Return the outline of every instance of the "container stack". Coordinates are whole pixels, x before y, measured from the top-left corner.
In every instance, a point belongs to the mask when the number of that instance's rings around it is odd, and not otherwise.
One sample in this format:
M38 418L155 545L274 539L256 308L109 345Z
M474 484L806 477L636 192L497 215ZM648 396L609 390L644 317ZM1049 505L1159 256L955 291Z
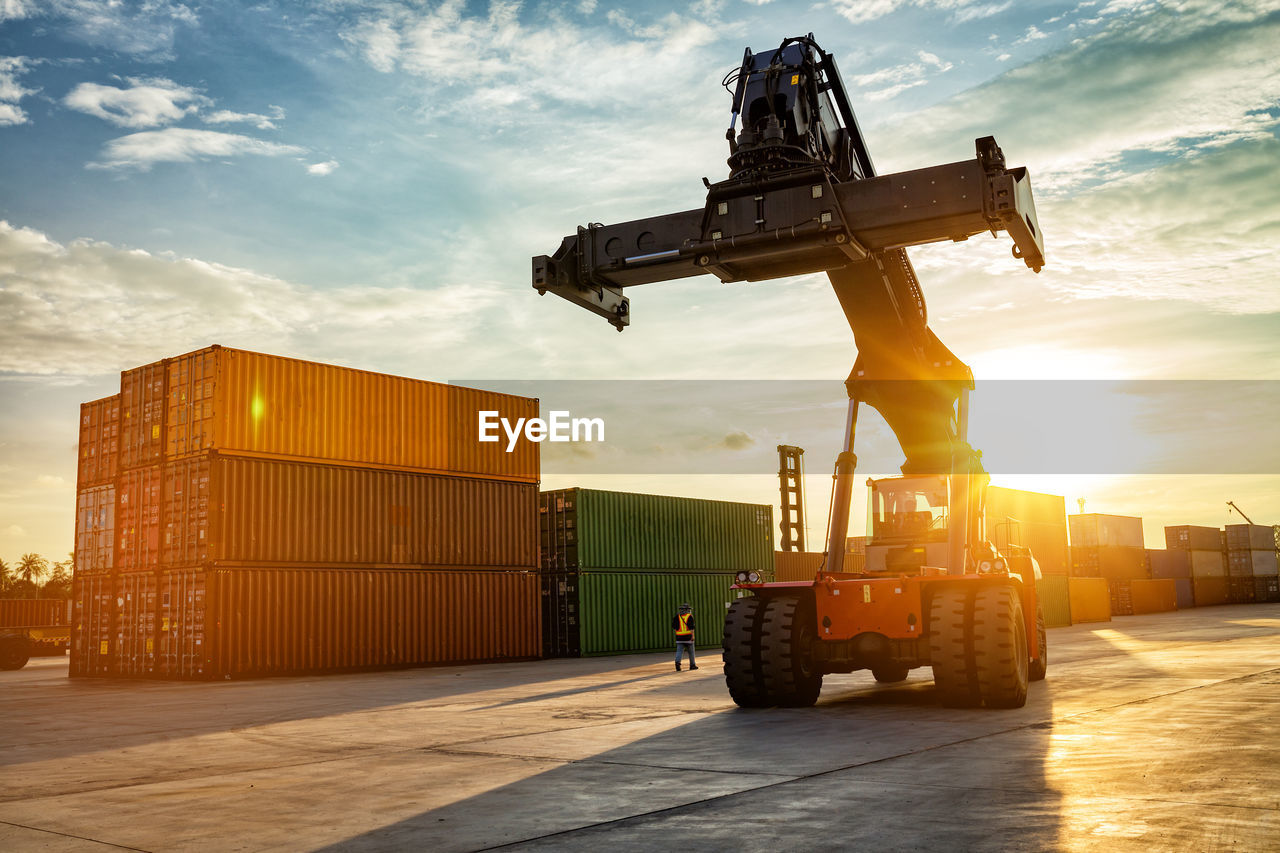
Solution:
M1030 548L1044 575L1068 575L1068 530L1066 520L1065 498L1061 496L993 486L987 488L985 512L987 534L998 548L1007 553L1011 546Z
M1192 601L1197 606L1210 606L1228 603L1227 569L1222 531L1217 528L1191 525L1179 525L1165 527L1166 548L1169 553L1182 552L1183 557L1167 557L1152 563L1154 577L1157 563L1173 566L1181 570L1181 561L1185 561L1187 575L1190 579Z
M1099 514L1078 514L1069 517L1071 573L1074 578L1101 578L1107 581L1113 616L1133 614L1131 581L1148 579L1147 556L1144 546L1141 518Z
M93 505L88 488L114 489L114 552L90 562L95 529L78 513L76 591L77 627L73 637L72 674L213 678L535 657L539 650L537 567L537 444L526 441L510 454L501 443L479 443L478 413L485 409L510 419L537 416L536 400L230 349L214 347L123 372L119 399L119 464L114 476L101 486L88 485L82 472L80 507ZM89 457L82 433L82 463Z
M1231 603L1244 603L1256 601L1274 601L1271 591L1280 568L1278 564L1274 529L1270 526L1246 524L1226 525L1224 533L1228 580L1228 598Z
M542 580L543 654L547 657L569 657L654 651L672 649L671 620L682 602L693 605L698 647L720 646L725 612L737 593L731 590L737 571L758 572L763 580L772 579L774 563L772 541L773 515L771 506L688 498L572 488L541 493L539 505Z

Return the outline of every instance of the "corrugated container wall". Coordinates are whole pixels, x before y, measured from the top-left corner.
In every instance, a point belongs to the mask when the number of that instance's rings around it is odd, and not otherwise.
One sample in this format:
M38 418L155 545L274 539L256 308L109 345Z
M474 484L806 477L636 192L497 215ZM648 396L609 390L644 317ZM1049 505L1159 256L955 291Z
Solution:
M31 627L69 625L68 601L61 599L0 599L0 627Z
M162 632L160 669L164 675L186 678L246 677L325 671L536 658L540 651L538 575L527 572L254 569L247 567L229 571L176 570L163 573L160 587Z
M668 496L576 489L543 492L540 499L541 565L544 571L561 571L569 569L679 571L773 571L772 510L771 506Z
M81 489L77 496L75 555L74 565L76 573L103 574L112 570L115 563L116 527L115 523L116 501L116 487L113 482L107 484Z
M1260 603L1273 603L1280 602L1280 577L1271 576L1269 577L1259 577L1255 578L1256 593L1256 601Z
M164 361L168 387L165 444L169 459L214 450L275 458L345 462L357 465L465 475L535 483L539 480L539 443L520 440L513 452L506 452L506 440L480 442L479 415L487 410L511 421L538 416L538 400L215 346Z
M1065 497L995 486L990 486L987 491L986 504L986 530L993 543L1003 550L1009 545L1029 547L1044 574L1069 574L1067 551L1068 543Z
M696 626L696 647L715 647L722 643L723 625L728 606L739 595L731 588L735 577L728 573L637 573L584 571L579 573L581 651L582 655L593 655L674 650L674 636L671 621L681 603L692 604Z
M1151 578L1186 578L1191 576L1191 562L1188 550L1172 549L1150 549L1146 551L1148 568Z
M1189 525L1165 526L1166 548L1172 550L1182 550L1186 551L1201 550L1219 550L1221 533L1217 528Z
M1189 551L1191 568L1191 576L1196 577L1224 577L1226 573L1226 554L1220 550L1197 550Z
M369 565L448 565L460 567L507 567L526 570L537 569L537 488L532 484L300 462L256 459L208 453L166 463L161 564L171 566L222 562Z
M1099 577L1111 579L1131 579L1148 577L1147 559L1146 550L1140 547L1118 546L1074 546L1070 547L1071 563L1071 574L1076 577Z
M1239 604L1254 603L1256 599L1256 586L1254 577L1227 577L1227 593L1228 603Z
M1142 548L1144 545L1141 518L1101 514L1077 514L1068 517L1071 546L1117 546Z
M1238 577L1270 576L1275 575L1280 571L1277 561L1277 552L1273 550L1260 550L1227 551L1227 571L1229 576Z
M81 404L78 450L77 485L79 489L110 483L117 474L119 461L121 396L117 395Z
M1193 598L1196 606L1207 606L1220 605L1228 603L1228 578L1224 576L1193 576Z
M116 612L114 578L106 575L83 575L77 572L73 582L73 603L71 649L69 674L73 676L101 675L110 674L114 669L114 625Z
M124 371L121 375L119 468L124 469L158 464L165 457L165 373L163 361Z
M115 569L129 571L151 570L159 566L160 557L161 523L160 517L163 491L163 466L152 465L124 470L118 478L117 491Z
M1131 589L1132 612L1137 615L1177 610L1177 589L1175 579L1136 579L1129 582Z
M1070 593L1070 579L1063 574L1045 575L1036 581L1037 594L1045 619L1046 627L1064 627L1072 624Z
M824 566L825 554L820 552L774 551L774 576L776 581L810 581L815 579L817 572ZM846 555L846 562L849 556L858 556L855 554Z
M1225 526L1226 546L1228 551L1267 550L1276 550L1274 527L1264 525L1236 524Z
M1173 579L1175 584L1177 607L1179 609L1188 609L1195 606L1193 581L1191 577L1182 577Z
M1100 578L1081 578L1071 577L1069 581L1069 597L1072 623L1111 621L1110 598L1107 580Z
M155 671L157 633L159 575L155 572L134 572L117 575L115 579L116 601L115 674L130 676L152 675Z

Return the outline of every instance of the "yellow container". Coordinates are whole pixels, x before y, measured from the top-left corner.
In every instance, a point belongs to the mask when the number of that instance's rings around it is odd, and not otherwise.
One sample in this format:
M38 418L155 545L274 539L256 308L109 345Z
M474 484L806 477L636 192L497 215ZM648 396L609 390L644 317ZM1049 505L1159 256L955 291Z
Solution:
M1091 622L1107 622L1111 620L1110 594L1107 580L1103 578L1069 578L1069 592L1072 623Z
M347 463L362 466L531 482L539 481L539 444L521 438L511 453L501 429L499 441L479 442L479 413L490 410L511 423L539 416L535 399L215 346L162 361L164 369L164 458L175 459L213 450L236 455Z
M813 581L824 560L825 554L820 552L774 551L775 581Z

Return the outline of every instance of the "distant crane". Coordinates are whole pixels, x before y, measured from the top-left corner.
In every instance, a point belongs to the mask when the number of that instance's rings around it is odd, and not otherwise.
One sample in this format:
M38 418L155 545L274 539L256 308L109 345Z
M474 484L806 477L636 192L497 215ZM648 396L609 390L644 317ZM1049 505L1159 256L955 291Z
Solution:
M1252 525L1255 523L1232 501L1226 501L1227 505L1241 515L1248 524Z

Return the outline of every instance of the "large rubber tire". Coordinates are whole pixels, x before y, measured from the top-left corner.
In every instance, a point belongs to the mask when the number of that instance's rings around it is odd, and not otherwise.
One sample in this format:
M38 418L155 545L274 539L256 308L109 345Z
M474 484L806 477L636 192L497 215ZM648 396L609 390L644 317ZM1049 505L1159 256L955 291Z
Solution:
M938 701L945 707L962 708L979 706L981 699L973 643L974 592L971 583L959 586L940 588L932 596L930 602L929 630L930 656Z
M816 637L816 621L812 606L806 606L796 597L779 597L767 601L760 636L760 655L765 687L773 703L783 707L808 707L815 703L820 693L823 678L813 665L809 655L809 646Z
M976 666L981 697L988 708L1021 708L1026 702L1029 678L1029 652L1026 627L1021 601L1015 589L1009 586L984 586L975 594L973 630Z
M1048 661L1047 634L1042 606L1037 602L1036 615L1036 636L1038 647L1039 659L1030 663L1029 668L1029 681L1041 681L1046 677Z
M907 679L910 670L907 666L894 664L889 664L881 667L876 667L872 669L872 673L876 681L880 683L898 683Z
M772 704L765 686L761 665L759 636L764 607L763 600L753 597L736 599L727 612L723 629L723 666L726 683L731 697L738 706L746 708L764 707Z
M0 637L0 670L19 670L27 664L30 656L30 643L26 637L11 634Z

